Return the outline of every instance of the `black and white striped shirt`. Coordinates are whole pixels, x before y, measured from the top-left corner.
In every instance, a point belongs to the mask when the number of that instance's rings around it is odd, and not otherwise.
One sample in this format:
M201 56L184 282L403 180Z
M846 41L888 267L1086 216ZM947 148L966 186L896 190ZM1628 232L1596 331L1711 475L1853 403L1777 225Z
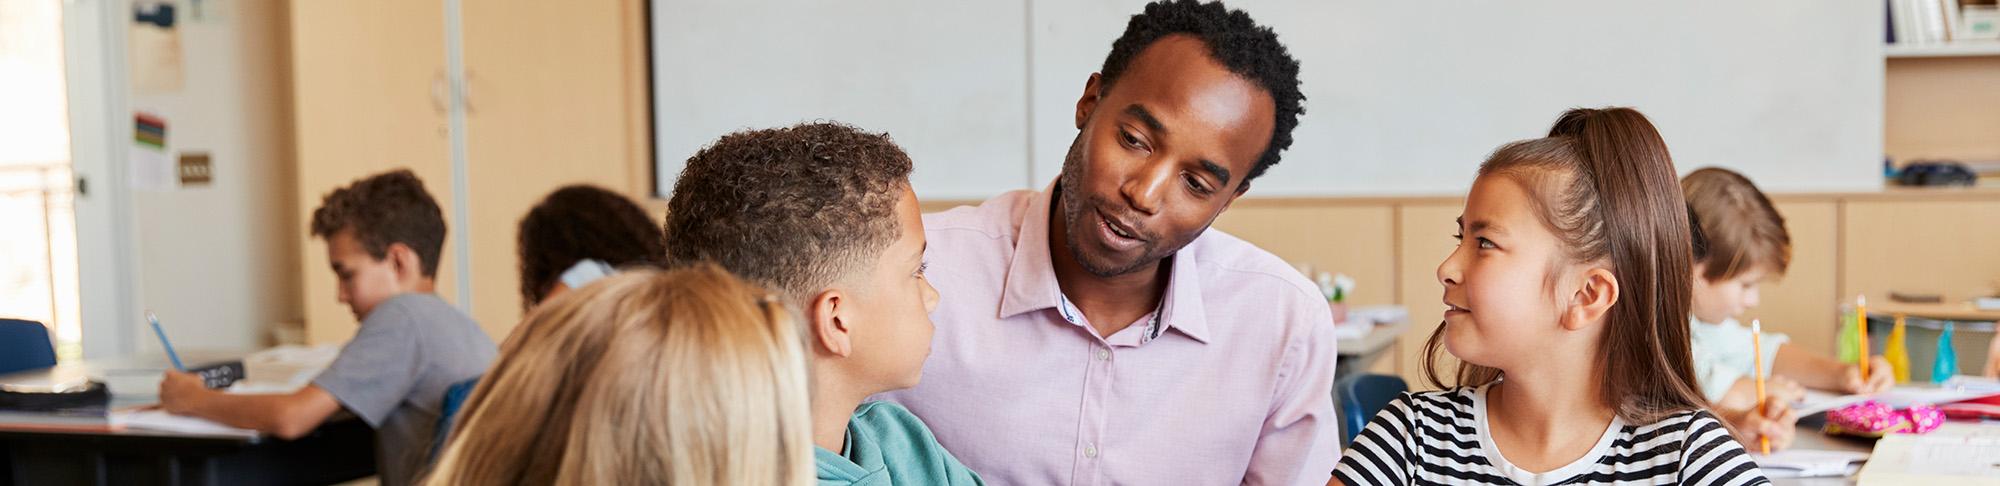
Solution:
M1359 434L1340 460L1334 475L1348 486L1421 484L1518 485L1621 484L1689 484L1726 486L1770 484L1759 468L1714 416L1705 411L1687 411L1650 424L1631 425L1616 417L1590 452L1573 463L1551 471L1535 474L1512 465L1498 452L1487 426L1485 395L1488 386L1403 394L1383 409Z

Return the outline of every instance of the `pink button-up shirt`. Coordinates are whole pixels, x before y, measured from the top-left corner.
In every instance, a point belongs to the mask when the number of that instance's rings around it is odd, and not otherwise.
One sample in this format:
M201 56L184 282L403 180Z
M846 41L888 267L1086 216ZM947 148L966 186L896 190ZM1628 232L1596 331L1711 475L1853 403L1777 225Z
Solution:
M906 406L928 424L941 444L991 484L1064 485L1324 485L1339 458L1335 407L1331 399L1337 353L1330 310L1315 287L1280 258L1213 228L1171 257L1170 276L1155 338L1147 332L1151 314L1109 337L1100 337L1060 291L1049 252L1050 190L1009 192L979 205L924 216L928 240L929 279L941 294L933 346L920 386L880 396Z

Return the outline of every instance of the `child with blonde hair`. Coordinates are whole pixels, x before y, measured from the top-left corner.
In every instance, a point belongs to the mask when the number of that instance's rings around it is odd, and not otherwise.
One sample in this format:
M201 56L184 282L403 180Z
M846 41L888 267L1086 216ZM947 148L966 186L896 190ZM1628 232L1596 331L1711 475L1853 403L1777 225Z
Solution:
M535 309L505 343L501 357L472 394L448 445L426 482L432 485L566 485L633 484L796 486L813 484L813 451L805 357L797 322L776 296L740 280L716 266L703 264L672 271L636 270L610 277Z

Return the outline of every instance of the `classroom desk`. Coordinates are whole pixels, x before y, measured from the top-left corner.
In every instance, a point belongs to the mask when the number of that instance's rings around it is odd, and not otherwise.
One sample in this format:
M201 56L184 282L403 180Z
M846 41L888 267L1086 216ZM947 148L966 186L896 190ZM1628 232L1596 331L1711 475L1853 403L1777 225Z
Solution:
M268 437L219 436L133 429L48 428L29 421L0 424L0 478L0 484L80 484L117 485L164 484L169 485L330 484L374 475L374 433L364 422L343 413L306 436L289 441ZM112 395L112 408L121 408L157 402L157 378L164 368L164 359L154 355L85 361L81 364L92 378L106 382ZM189 353L183 356L190 365L233 359L245 353ZM48 373L46 369L20 374Z
M1817 423L1808 424L1802 423L1798 428L1791 448L1798 450L1829 450L1867 452L1873 449L1874 439L1829 436L1821 432L1821 424ZM1834 486L1855 484L1856 477L1843 477L1795 478L1773 478L1773 484L1781 486Z
M1388 353L1398 338L1408 330L1409 325L1406 319L1401 321L1377 324L1367 334L1354 338L1342 338L1337 341L1335 386L1331 398L1339 409L1340 390L1359 377L1365 374L1373 363Z
M1337 356L1336 373L1339 378L1362 373L1386 352L1410 328L1407 320L1377 324L1366 334L1356 338L1342 338L1337 341Z

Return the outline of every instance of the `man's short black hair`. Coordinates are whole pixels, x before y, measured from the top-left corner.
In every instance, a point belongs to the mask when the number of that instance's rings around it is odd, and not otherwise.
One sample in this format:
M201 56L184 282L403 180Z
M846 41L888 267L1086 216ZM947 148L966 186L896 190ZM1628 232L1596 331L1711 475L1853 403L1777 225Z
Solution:
M1114 42L1101 70L1103 90L1109 91L1139 52L1168 35L1187 35L1199 39L1207 46L1210 56L1233 73L1257 84L1271 95L1275 103L1275 120L1273 133L1265 151L1247 175L1245 182L1256 178L1279 161L1281 152L1293 143L1292 133L1299 117L1305 112L1303 104L1305 97L1299 89L1299 62L1293 58L1272 29L1257 24L1243 11L1229 9L1219 2L1200 3L1194 0L1163 0L1147 4L1141 13L1132 16L1123 34Z

